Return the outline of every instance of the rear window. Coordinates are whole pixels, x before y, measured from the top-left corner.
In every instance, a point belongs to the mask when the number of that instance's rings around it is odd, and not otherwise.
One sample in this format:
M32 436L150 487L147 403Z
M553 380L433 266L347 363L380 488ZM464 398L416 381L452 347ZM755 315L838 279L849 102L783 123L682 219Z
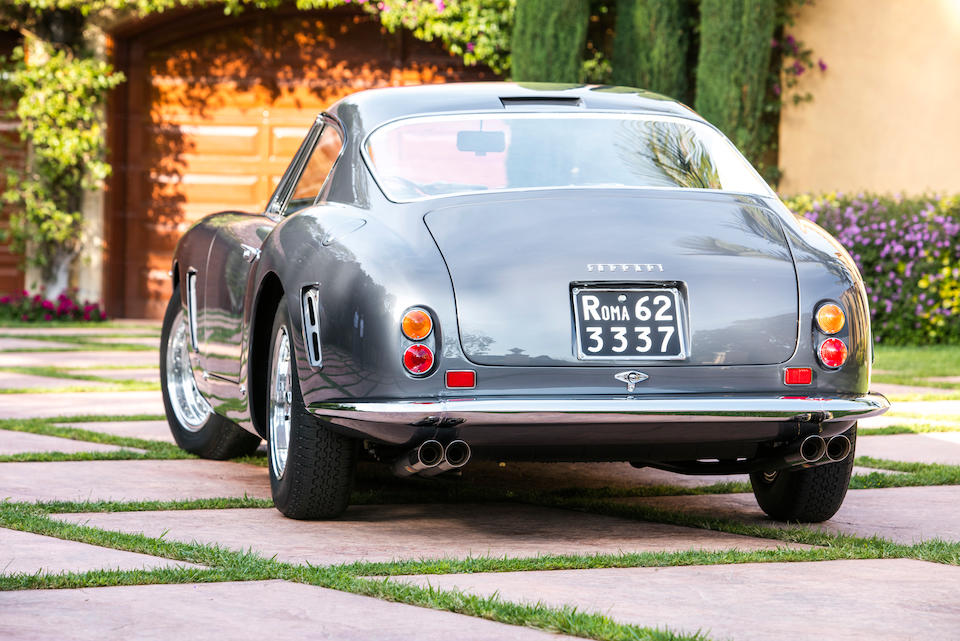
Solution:
M369 135L364 147L366 160L383 192L393 201L402 202L474 192L552 188L647 188L720 190L768 196L771 190L728 140L711 127L695 121L670 117L588 113L572 114L526 113L522 114L478 114L409 118L384 125Z

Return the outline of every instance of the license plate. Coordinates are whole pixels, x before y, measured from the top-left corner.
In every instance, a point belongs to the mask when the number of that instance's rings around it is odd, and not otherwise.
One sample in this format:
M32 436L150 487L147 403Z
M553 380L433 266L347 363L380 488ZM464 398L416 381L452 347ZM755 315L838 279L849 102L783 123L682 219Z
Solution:
M685 336L683 332L681 298L676 288L573 288L577 342L577 357L582 360L595 359L619 359L630 360L653 359L685 359Z

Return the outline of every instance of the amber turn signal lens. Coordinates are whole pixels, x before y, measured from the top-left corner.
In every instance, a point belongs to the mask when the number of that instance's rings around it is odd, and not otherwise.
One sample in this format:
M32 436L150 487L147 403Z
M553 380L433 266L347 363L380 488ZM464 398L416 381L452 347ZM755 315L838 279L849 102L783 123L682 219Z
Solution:
M404 335L411 340L422 340L431 334L433 322L429 314L421 309L414 309L407 312L402 319L402 330Z
M404 365L409 372L416 375L425 374L433 367L434 357L432 350L424 344L416 344L407 348L404 353L403 358Z
M819 359L827 368L838 368L843 365L847 358L848 350L844 342L836 338L831 338L824 341L819 348Z
M817 311L816 316L817 324L820 330L827 334L835 334L843 328L845 323L845 317L841 308L837 305L832 303L822 305Z

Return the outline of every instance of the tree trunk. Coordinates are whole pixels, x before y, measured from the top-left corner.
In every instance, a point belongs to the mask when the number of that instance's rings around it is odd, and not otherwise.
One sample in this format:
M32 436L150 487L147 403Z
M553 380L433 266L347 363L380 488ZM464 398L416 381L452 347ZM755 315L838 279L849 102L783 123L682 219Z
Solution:
M49 300L55 300L69 288L69 282L70 270L76 256L76 252L59 249L52 253L49 263L42 269L43 283L43 297Z

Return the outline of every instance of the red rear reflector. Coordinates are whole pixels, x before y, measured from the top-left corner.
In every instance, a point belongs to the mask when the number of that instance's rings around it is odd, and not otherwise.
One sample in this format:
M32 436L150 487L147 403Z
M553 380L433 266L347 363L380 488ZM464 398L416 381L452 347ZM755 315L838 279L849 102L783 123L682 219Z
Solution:
M847 357L848 350L846 345L842 340L835 338L829 338L821 344L818 354L821 362L828 368L838 368L843 365Z
M446 386L449 388L474 388L476 385L476 373L473 371L446 371Z
M424 344L416 344L407 348L404 353L403 358L404 365L408 371L414 374L425 374L433 367L434 357L432 350Z
M786 368L784 372L784 383L788 385L808 385L812 383L812 368Z

